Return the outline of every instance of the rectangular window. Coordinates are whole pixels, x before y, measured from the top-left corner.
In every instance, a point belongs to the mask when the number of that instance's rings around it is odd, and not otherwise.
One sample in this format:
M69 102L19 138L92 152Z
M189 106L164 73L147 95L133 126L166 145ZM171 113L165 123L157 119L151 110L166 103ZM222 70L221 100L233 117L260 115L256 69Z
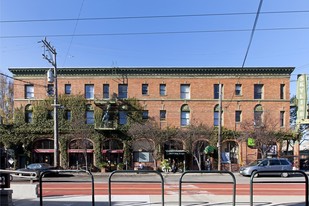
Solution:
M133 161L136 162L153 162L154 160L153 161L153 156L150 152L138 151L134 151L133 154Z
M90 124L93 125L94 123L94 111L86 111L86 124Z
M25 98L28 99L33 99L34 97L34 86L32 85L25 85Z
M66 110L65 113L65 120L70 121L71 121L71 111L70 110Z
M181 126L189 126L190 122L190 112L182 111L181 114Z
M285 125L285 120L284 122L285 118L285 111L280 111L280 127L284 127Z
M166 94L166 84L160 84L160 96L165 96Z
M123 125L127 124L127 112L125 111L119 111L119 124L121 125Z
M148 84L142 84L142 95L148 95Z
M161 121L165 121L166 119L166 110L160 110L160 119Z
M142 113L142 118L143 120L147 120L149 118L148 114L149 116L148 110L143 110Z
M214 84L214 99L219 99L219 84Z
M190 85L188 84L181 84L181 88L180 91L181 89L180 94L181 92L180 97L182 99L190 99Z
M128 98L128 85L126 84L119 84L118 87L118 98L122 99L127 98Z
M103 84L103 99L109 99L110 94L109 93L109 84Z
M47 95L49 96L53 96L54 94L54 85L52 84L48 84L47 89Z
M71 84L65 84L65 94L70 95L71 93Z
M262 99L263 97L263 84L254 84L254 99Z
M280 84L280 99L285 99L285 84Z
M236 123L240 123L241 121L242 111L235 111L235 121Z
M85 98L88 99L94 99L94 85L92 84L86 84L85 87Z
M235 87L235 95L238 96L242 95L242 84L236 84Z

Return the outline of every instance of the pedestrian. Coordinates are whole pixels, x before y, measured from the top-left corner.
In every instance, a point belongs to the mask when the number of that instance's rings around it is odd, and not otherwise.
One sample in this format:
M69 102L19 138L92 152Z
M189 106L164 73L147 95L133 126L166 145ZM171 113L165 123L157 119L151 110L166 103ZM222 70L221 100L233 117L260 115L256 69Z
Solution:
M144 166L140 161L139 164L138 170L143 170L144 168Z
M211 163L209 159L207 157L206 164L206 170L209 171L211 170Z
M173 173L176 173L177 169L176 163L174 159L173 159L171 168Z

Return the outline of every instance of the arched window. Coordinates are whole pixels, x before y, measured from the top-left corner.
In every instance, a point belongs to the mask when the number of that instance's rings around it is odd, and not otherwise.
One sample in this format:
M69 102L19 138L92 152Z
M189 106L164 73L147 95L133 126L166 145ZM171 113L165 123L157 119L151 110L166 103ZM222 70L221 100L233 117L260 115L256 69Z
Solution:
M25 122L28 123L32 123L33 119L33 109L32 105L28 104L25 108Z
M259 104L255 106L254 111L254 125L257 126L261 126L262 122L263 113L263 109L261 105Z
M217 104L214 108L214 126L219 126L219 105ZM222 117L222 113L221 112L221 117ZM222 122L222 118L221 119Z
M54 141L49 139L42 139L44 140L39 140L34 142L34 146L33 144L34 149L54 149Z
M189 126L190 124L190 109L188 105L186 104L182 106L181 109L181 126Z
M93 149L93 144L90 140L86 139L74 139L76 140L72 140L69 144L69 149Z

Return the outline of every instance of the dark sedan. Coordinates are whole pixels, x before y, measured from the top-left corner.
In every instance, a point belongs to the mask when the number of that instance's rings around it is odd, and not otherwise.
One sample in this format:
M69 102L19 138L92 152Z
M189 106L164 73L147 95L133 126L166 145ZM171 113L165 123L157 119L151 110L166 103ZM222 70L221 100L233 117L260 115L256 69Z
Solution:
M16 170L22 172L20 173L17 172L16 174L20 176L34 176L38 177L41 173L45 171L54 169L55 168L46 163L31 163L33 164L29 164L26 168L17 169L19 170Z

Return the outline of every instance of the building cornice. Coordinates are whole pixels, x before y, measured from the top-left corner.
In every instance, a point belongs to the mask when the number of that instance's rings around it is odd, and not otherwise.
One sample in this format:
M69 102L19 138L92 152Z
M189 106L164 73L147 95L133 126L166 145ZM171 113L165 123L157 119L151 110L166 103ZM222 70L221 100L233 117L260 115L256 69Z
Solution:
M117 75L134 76L249 76L290 76L293 71L294 71L295 67L228 67L119 67L115 68L107 67L73 67L71 68L68 67L64 68L58 68L56 73L60 76L113 76ZM9 71L11 71L15 77L21 76L41 76L46 75L46 71L51 68L37 68L39 67L18 68L9 68Z

